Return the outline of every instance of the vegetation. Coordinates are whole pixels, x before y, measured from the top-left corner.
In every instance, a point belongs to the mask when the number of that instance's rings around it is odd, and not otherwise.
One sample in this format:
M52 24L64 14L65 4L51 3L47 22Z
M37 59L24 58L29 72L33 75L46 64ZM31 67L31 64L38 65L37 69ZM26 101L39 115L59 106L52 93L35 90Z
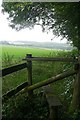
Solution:
M45 49L31 48L26 48L22 47L18 46L20 47L8 45L2 45L2 57L3 67L7 66L5 67L9 66L9 64L13 63L12 64L18 63L23 61L21 60L26 57L26 54L30 54L29 53L33 55L34 56L42 56L44 57L47 56L45 57L52 56L50 57L55 56L59 56L57 55L63 53L61 54L66 55L64 54L68 52L66 51L61 50L59 53L59 50L51 50ZM11 63L10 62L11 60Z
M73 3L69 2L65 3L43 2L3 2L2 7L3 5L3 10L2 8L3 13L5 12L9 13L9 17L10 25L11 27L17 29L15 30L19 30L27 27L32 28L37 24L37 25L41 25L43 31L51 30L56 36L62 36L62 38L65 38L80 50L80 35L79 31L80 27L79 18L80 8L80 4L78 3ZM28 100L27 96L26 95L16 96L14 99L14 97L8 101L6 102L8 103L3 104L3 119L14 119L15 114L17 120L17 117L21 119L26 119L26 118L30 120L33 119L42 119L46 120L47 116L50 112L46 111L47 106L47 102L44 108L42 103L41 105L42 95L41 97L39 93L39 96L34 98L33 96L33 101ZM7 49L3 47L3 68L6 67L11 66L11 65L16 63L16 64L21 62L23 57L28 53L32 53L34 57L35 56L52 56L50 57L57 56L73 56L77 55L75 51L70 52L62 51L53 51L34 49L15 48L15 50L13 47ZM68 111L71 102L72 94L73 89L72 84L75 78L74 79L74 76L57 83L53 84L52 85L56 94L58 94L65 108L61 109L63 114L61 120L79 120L80 118L80 110L76 110L73 114ZM71 66L73 69L73 65L71 62L70 64L59 62L58 63L54 62L55 63L49 62L45 63L41 62L33 62L33 84L39 81L46 79L50 77L66 70L70 68ZM24 75L26 72L26 70L24 70L5 77L3 79L3 93L7 92L6 91L11 89L17 85L26 80L27 73L25 77ZM35 97L38 92L42 93L41 92L42 88L35 91ZM27 110L30 110L28 115L26 115ZM24 108L25 112L23 113L22 111ZM11 83L14 83L14 85L11 85ZM17 100L18 96L19 97L18 102ZM5 81L7 81L7 85ZM28 102L28 104L24 105ZM18 77L15 76L18 75ZM31 106L31 108L28 107ZM61 114L61 112L58 113ZM45 113L45 115L42 114ZM15 103L14 101L15 98ZM43 113L41 112L44 111ZM33 118L30 117L32 116ZM15 78L15 82L14 81Z
M3 120L6 120L4 119L9 120L13 119L18 120L18 119L23 120L27 120L25 119L30 120L36 120L34 119L43 120L47 120L48 116L49 116L48 105L46 101L42 96L40 92L37 96L37 94L32 97L34 98L30 99L28 98L27 94L22 94L22 95L20 94L14 98L13 96L12 99L7 101L8 102L4 104L3 109L4 110L3 113Z
M2 46L2 59L3 65L2 63L3 68L8 67L12 65L18 64L24 62L22 59L25 58L26 54L30 53L34 56L52 57L53 56L65 56L67 55L67 51L60 51L52 50L48 50L33 48L25 48L13 46L9 46L5 45L7 46ZM53 62L46 62L48 63L44 62L46 63L42 62L33 62L33 83L35 83L41 80L47 79L48 78L52 76L53 76L53 72L54 74L55 75L60 72L60 69L61 71L63 67L61 63L54 64ZM3 92L7 92L6 91L11 89L15 87L17 85L21 83L26 81L27 79L27 70L25 69L23 70L22 70L16 73L14 73L10 75L3 78ZM48 74L46 74L46 71L48 71ZM37 74L40 73L39 75ZM14 81L15 78L15 83ZM61 68L59 67L61 66ZM54 69L55 67L55 71ZM18 80L19 78L19 82Z
M72 2L62 3L57 2L59 3L53 2L21 2L3 2L2 7L3 5L3 7L2 11L5 12L9 13L9 17L10 25L11 27L17 29L15 30L19 30L28 27L32 28L33 27L37 24L37 25L41 25L41 26L43 29L43 31L50 30L52 30L53 34L55 34L57 36L62 36L63 38L67 38L67 40L73 42L71 43L79 49L80 49L80 35L79 31L80 27L79 19L80 9L80 5L77 1L76 3Z
M41 88L34 91L34 96L32 100L32 101L28 98L26 93L22 94L20 94L20 93L15 96L14 96L4 104L3 105L3 120L8 119L14 119L15 114L16 115L16 119L22 119L35 120L35 117L40 120L45 120L48 118L49 114L48 104L46 102L43 98L43 93L42 88ZM56 56L60 57L74 56L76 55L76 51L60 51L48 50L38 49L26 48L11 46L4 46L2 47L3 49L3 67L7 67L12 65L10 64L17 64L23 62L22 59L23 58L25 57L25 54L30 53L32 53L33 56L41 56L52 57ZM68 111L70 104L72 96L73 87L72 86L74 78L74 76L63 80L63 81L53 84L50 85L54 88L55 93L58 94L62 102L64 107L60 109L59 115L61 120L74 120L74 118L80 118L79 113L79 111L74 114L70 115ZM33 84L51 77L68 69L74 66L73 65L72 63L69 64L65 62L66 63L58 62L33 62ZM3 93L5 93L20 84L26 81L27 81L27 70L25 69L7 76L3 77ZM9 59L6 63L5 65L5 62L8 59ZM15 63L13 62L15 59ZM12 61L12 63L10 62L8 61ZM22 111L24 110L25 112ZM6 60L4 59L6 58ZM78 120L80 119L76 119ZM6 57L5 56L6 54ZM8 54L8 57L7 56ZM14 57L11 57L12 56ZM44 113L46 114L43 114Z

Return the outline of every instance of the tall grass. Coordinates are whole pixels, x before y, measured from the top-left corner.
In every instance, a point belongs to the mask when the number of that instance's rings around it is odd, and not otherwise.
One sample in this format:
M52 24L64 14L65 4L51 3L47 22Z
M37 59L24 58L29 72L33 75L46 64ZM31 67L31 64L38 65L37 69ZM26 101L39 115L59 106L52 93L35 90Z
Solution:
M4 53L2 58L2 62L3 66L7 67L12 65L14 62L14 55L9 55L8 53Z

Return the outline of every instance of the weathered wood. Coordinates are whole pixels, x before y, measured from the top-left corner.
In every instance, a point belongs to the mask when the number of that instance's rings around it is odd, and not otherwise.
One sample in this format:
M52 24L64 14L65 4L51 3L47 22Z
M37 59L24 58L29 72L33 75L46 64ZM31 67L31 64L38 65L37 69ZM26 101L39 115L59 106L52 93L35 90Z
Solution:
M52 86L46 85L48 86L44 86L43 89L44 94L46 97L47 101L49 105L50 115L49 116L49 120L58 120L58 107L63 105L61 103L58 96L56 95L55 94L53 88L50 87Z
M32 85L32 61L31 60L27 60L27 64L28 76L28 84L29 86ZM27 53L26 58L32 58L32 54L28 54ZM31 96L33 95L33 91L29 91L28 93L30 97Z
M49 119L47 120L59 120L58 114L58 110L59 108L58 107L60 106L53 106L51 107L50 108L50 112Z
M30 86L24 89L26 90L23 92L33 90L38 88L52 83L55 82L62 80L64 78L68 77L77 73L75 70L69 70L67 71L57 75L54 77L48 79L35 84Z
M60 57L62 58L58 57L51 58L47 57L33 57L31 58L26 58L22 60L24 60L37 61L55 61L68 62L76 62L78 60L76 59L75 59L71 57L70 58L68 57L69 58L65 57Z
M31 91L38 88L52 83L63 79L64 78L68 77L77 73L76 72L75 70L70 70L67 72L65 72L55 76L55 77L50 78L46 80L35 84L30 86L29 87L27 82L23 83L24 84L20 86L22 87L19 86L16 88L3 95L3 101L7 100L8 98L14 95L23 89L22 93ZM26 88L26 86L27 86L27 87ZM21 89L20 90L20 88L21 88ZM24 88L25 88L26 89L24 89Z
M77 67L76 71L77 71L76 77L74 83L74 87L72 100L71 105L71 110L73 110L73 111L77 109L80 109L80 56L78 59L79 64L78 62Z
M58 96L57 95L56 96L52 87L48 85L47 85L43 87L44 95L45 95L47 100L49 104L49 107L54 106L61 106L62 105L60 101Z
M16 94L23 89L28 86L28 82L25 82L23 83L10 91L6 93L2 96L3 100L3 102L4 102L11 97Z
M1 71L0 72L2 73L2 77L12 73L23 69L27 67L27 64L25 63L21 63L23 64L17 64L19 65L12 66L8 68L6 68ZM1 77L1 76L0 75L0 77Z
M31 85L32 85L32 61L28 60L27 59L27 64L28 76L28 84ZM27 54L26 58L31 58L32 56L32 54Z

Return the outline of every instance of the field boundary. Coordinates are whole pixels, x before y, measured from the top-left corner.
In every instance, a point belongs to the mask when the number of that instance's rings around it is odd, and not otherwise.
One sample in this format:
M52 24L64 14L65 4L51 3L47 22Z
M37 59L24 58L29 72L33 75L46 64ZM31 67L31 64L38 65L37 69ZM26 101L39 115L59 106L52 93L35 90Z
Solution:
M74 108L75 109L80 106L80 95L79 97L80 93L80 87L79 89L80 83L80 81L79 83L80 79L80 55L78 58L74 58L76 59L69 57L71 58L63 58L65 57L59 58L55 58L57 57L53 58L39 57L32 57L32 54L28 54L27 53L26 58L22 59L26 61L25 63L14 66L7 68L6 68L1 71L0 72L2 72L2 77L4 76L12 73L22 69L27 68L28 74L28 81L24 83L23 84L18 86L14 89L3 95L3 102L5 101L17 93L23 89L25 89L21 92L26 92L24 91L28 92L28 95L31 96L33 95L33 90L34 90L40 87L45 86L52 83L63 79L64 78L71 76L75 74L76 76L75 84L73 92L72 102L71 103ZM56 61L67 62L73 62L74 64L74 68L76 69L66 71L62 73L48 79L41 82L39 82L35 84L32 85L32 61L54 61L52 62Z

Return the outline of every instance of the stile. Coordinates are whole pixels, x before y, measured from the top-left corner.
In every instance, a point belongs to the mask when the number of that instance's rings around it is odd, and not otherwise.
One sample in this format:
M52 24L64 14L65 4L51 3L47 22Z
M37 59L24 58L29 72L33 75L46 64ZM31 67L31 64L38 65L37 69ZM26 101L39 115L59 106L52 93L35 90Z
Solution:
M47 85L48 86L44 86L43 89L44 94L46 97L47 101L49 105L50 115L49 116L49 120L59 120L58 115L59 106L63 106L62 105L60 101L58 96L56 94L55 96L54 90L51 86Z

